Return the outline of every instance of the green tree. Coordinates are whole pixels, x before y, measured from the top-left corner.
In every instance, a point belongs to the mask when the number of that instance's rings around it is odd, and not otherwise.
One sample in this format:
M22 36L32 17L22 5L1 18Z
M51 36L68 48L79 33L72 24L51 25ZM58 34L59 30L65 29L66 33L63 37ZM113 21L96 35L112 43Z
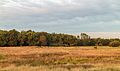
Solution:
M37 42L38 41L34 41L37 39L35 38L39 36L36 36L36 32L29 30L28 30L26 34L27 36L27 44L30 46L35 46Z
M10 46L17 46L18 44L18 38L19 32L14 29L9 31L8 30L7 37L7 45Z
M86 39L90 39L90 36L85 33L81 33L81 39L84 39L82 40Z
M6 40L7 34L9 32L1 30L0 31L0 46L6 46L7 44L7 38Z
M28 38L27 33L26 31L21 31L18 37L20 47L21 46L27 46L28 45L27 42L27 36Z
M120 42L118 41L114 41L110 42L109 46L113 47L117 47L120 46Z
M39 37L39 44L40 46L44 46L47 45L47 41L46 36L42 35Z

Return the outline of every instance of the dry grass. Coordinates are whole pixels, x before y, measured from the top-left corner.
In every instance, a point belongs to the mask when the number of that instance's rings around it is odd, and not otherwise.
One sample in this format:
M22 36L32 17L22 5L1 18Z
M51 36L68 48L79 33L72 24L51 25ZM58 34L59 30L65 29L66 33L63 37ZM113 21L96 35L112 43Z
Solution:
M0 53L1 53L0 57L1 56L5 58L0 59L0 70L3 71L120 71L120 48L101 47L97 48L99 49L94 49L94 47L43 47L41 48L34 46L31 47L6 47L0 48Z

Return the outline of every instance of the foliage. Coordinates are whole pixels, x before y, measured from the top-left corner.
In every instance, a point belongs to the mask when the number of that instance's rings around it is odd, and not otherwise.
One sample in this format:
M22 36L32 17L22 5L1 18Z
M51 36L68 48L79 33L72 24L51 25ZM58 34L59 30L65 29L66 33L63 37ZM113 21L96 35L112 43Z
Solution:
M31 30L25 31L23 31L19 32L14 29L13 30L7 31L0 30L0 46L3 46L1 47L6 46L67 46L65 45L69 46L73 46L76 45L76 40L77 40L75 36L66 34L60 34L52 33L52 34L45 32L35 32Z
M31 30L25 31L23 31L19 32L14 29L9 31L1 30L0 31L0 45L1 47L8 46L96 46L94 45L101 46L109 46L109 43L113 41L120 41L119 39L108 39L94 38L90 38L90 36L85 33L81 33L81 35L76 36L65 34L50 33L44 32L36 32Z
M120 46L120 42L118 41L113 41L111 42L110 42L109 46L116 47Z

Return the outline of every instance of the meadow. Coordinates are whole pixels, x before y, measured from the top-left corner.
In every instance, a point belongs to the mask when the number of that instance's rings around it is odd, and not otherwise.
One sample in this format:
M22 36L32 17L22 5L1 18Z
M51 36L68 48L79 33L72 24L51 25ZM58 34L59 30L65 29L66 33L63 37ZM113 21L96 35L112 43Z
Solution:
M114 47L100 46L96 49L95 50L94 46L78 47L43 47L31 46L27 46L25 47L1 47L0 50L0 71L120 71L120 48L118 47Z

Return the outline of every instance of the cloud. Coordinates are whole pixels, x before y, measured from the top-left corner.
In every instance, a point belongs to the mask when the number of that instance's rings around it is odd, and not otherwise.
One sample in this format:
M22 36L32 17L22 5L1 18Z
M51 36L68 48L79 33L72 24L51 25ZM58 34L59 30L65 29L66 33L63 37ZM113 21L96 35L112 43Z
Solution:
M120 13L120 7L119 9L120 1L118 0L1 0L0 3L0 22L1 28L6 29L10 29L14 28L19 29L27 29L25 28L32 29L37 31L41 31L58 32L77 33L84 31L118 31L118 28L115 27L120 26L119 24L120 16L119 11Z

